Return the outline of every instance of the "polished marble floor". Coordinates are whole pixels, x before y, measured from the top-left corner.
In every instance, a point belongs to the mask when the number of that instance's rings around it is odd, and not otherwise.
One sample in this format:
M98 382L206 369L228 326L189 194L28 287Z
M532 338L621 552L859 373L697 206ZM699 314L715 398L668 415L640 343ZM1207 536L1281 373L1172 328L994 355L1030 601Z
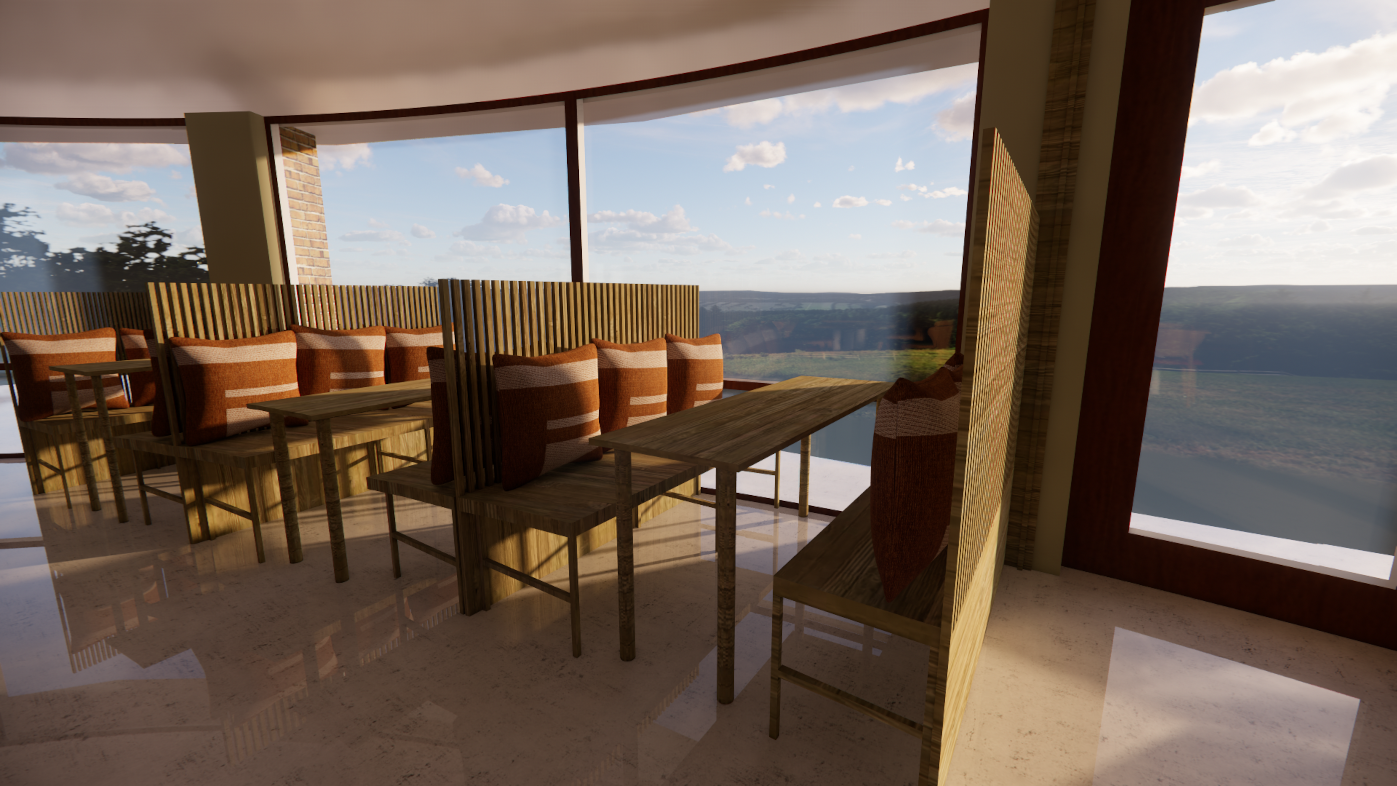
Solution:
M267 525L268 562L258 565L249 532L190 547L170 503L154 499L155 525L118 524L114 515L64 509L61 494L29 499L19 463L0 468L0 784L204 784L894 784L915 782L917 740L792 686L785 689L781 739L767 738L771 574L824 525L754 506L739 511L737 701L721 708L714 699L714 562L710 512L685 504L650 522L637 533L638 659L618 660L613 549L605 547L581 559L584 655L570 658L567 606L528 589L471 618L458 614L454 576L446 565L404 548L404 578L391 578L381 498L366 494L345 502L352 580L333 582L323 514L303 515L306 562L289 566L279 525ZM1006 569L951 770L953 784L1397 784L1397 653L1247 614L1079 572L1055 576ZM787 606L784 655L793 666L908 715L915 713L924 682L927 648L811 609ZM400 509L407 528L447 546L447 520L442 512L407 502Z

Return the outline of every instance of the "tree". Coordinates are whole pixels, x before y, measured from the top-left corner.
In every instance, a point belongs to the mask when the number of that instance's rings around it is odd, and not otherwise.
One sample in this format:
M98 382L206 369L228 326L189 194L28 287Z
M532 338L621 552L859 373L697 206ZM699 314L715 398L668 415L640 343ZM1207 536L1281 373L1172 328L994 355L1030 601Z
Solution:
M114 248L53 250L38 236L43 233L27 225L37 215L35 211L8 203L0 209L0 288L11 291L144 291L148 282L207 282L206 254L202 246L192 246L181 252L169 253L174 246L172 233L153 222L129 226L120 235Z

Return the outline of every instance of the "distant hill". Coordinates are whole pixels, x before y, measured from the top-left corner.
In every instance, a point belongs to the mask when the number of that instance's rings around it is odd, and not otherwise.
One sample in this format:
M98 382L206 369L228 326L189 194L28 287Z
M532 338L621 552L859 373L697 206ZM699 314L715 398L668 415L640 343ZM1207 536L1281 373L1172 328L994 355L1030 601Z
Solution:
M958 299L958 290L866 294L833 292L817 293L785 293L777 292L700 290L700 304L703 309L716 306L723 312L746 311L822 310L880 308L923 302Z
M1356 304L1361 305L1397 305L1397 285L1305 285L1301 286L1261 285L1247 286L1168 287L1164 291L1164 304L1166 308L1172 306L1322 306Z

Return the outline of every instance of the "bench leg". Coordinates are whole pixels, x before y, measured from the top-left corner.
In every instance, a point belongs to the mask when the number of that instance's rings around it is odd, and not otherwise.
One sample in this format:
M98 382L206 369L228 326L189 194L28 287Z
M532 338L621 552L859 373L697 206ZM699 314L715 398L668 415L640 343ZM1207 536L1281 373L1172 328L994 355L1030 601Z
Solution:
M802 518L809 517L809 477L812 437L808 435L801 440L800 447L799 494L798 515Z
M389 540L393 578L401 578L400 554L398 542L396 537L398 532L396 519L394 495L385 493L386 512L389 534ZM460 558L460 553L458 548L458 563Z
M715 521L715 534L717 573L717 696L720 704L732 704L735 693L735 564L736 524L736 471L717 469Z
M577 539L575 535L568 537L569 593L573 658L579 658L582 652L581 639L580 600Z
M201 470L197 461L189 461L196 512L199 529L204 541L212 541L212 536L209 521Z
M348 581L350 576L347 560L347 550L343 528L342 512L335 461L331 421L327 419L315 422L319 449L319 459L324 489L324 498L334 572L335 582L340 583Z
M938 717L935 698L940 652L937 646L930 647L926 693L922 725L921 746L918 786L936 786L939 779L939 773L942 725L942 718Z
M784 602L782 597L773 593L772 628L772 653L770 663L769 733L770 739L778 739L780 731L781 687L780 671L783 641L782 632L783 624Z
M287 542L289 563L300 563L304 559L297 512L297 501L286 439L284 418L277 416L271 416L274 450L274 456L282 505L284 529Z
M249 510L258 560L259 564L266 561L262 531L262 505L258 489L259 479L254 467L249 466L244 469L244 478L247 491Z
M458 585L458 598L462 614L468 616L489 608L491 603L490 578L483 562L483 539L477 517L452 510L452 514Z
M622 661L633 661L636 656L635 631L635 606L633 532L634 509L632 500L631 467L631 452L622 450L615 450L615 468L617 484L617 513L615 521L617 536L618 606L620 636L620 656Z
M778 513L780 509L781 493L781 455L782 451L778 450L775 454L774 483L773 498L773 507Z
M143 470L141 466L140 454L134 451L133 454L138 491L143 516L144 524L149 527L152 523L148 503L148 499Z
M58 473L62 486L65 498L67 509L71 510L73 506L72 504L69 484L67 478L67 469L63 457L62 444L54 444L52 448L57 464Z
M37 458L37 450L34 445L31 429L24 428L24 423L20 422L18 429L21 441L21 446L28 472L33 495L38 496L45 493L41 468Z

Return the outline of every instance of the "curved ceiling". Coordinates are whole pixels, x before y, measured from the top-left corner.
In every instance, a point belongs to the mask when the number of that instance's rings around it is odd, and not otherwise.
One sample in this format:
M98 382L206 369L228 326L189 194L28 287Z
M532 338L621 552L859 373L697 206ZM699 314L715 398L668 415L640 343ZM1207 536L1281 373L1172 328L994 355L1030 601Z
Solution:
M0 5L0 115L16 117L162 118L193 112L244 110L271 116L427 107L582 89L698 70L786 53L916 25L989 7L987 0L519 0L486 3L475 0L241 0L234 2L179 0L11 0Z

